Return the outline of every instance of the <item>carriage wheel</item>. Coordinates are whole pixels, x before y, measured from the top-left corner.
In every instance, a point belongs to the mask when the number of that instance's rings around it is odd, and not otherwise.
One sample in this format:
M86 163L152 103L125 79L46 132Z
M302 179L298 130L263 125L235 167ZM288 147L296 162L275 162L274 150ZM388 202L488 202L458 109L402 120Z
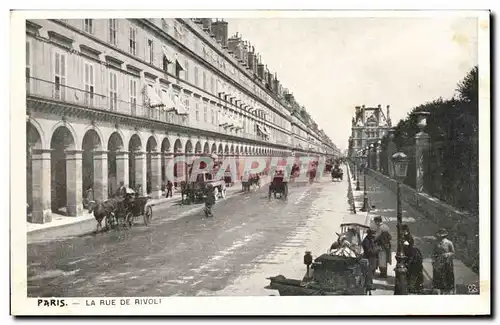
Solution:
M215 201L218 201L219 197L220 199L219 195L220 197L219 188L217 187L215 187L213 191L214 191Z
M145 210L145 212L143 216L144 220L144 223L147 227L151 222L153 214L151 206L147 206Z
M134 218L134 216L132 212L128 212L126 215L125 220L125 224L129 226L130 227L132 227Z

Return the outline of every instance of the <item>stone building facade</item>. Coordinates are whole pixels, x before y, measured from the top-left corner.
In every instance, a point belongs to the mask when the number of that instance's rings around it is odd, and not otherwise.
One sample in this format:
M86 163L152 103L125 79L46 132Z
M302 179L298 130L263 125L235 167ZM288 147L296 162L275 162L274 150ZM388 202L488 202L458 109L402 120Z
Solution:
M367 107L363 106L355 106L355 115L352 119L351 135L349 139L349 157L357 156L357 152L365 148L371 144L379 141L387 134L388 130L393 126L390 117L390 106L386 105L386 116L383 111L381 104L376 107Z
M37 223L50 222L52 213L63 213L74 217L83 213L82 199L85 191L92 187L96 200L106 200L121 182L156 197L161 196L161 186L165 178L165 167L174 156L192 157L203 154L215 153L220 156L285 156L299 153L321 155L334 155L338 152L331 140L316 125L295 119L276 74L270 73L253 47L236 35L228 39L227 22L209 19L68 19L30 20L26 22L27 201L30 208L28 220Z

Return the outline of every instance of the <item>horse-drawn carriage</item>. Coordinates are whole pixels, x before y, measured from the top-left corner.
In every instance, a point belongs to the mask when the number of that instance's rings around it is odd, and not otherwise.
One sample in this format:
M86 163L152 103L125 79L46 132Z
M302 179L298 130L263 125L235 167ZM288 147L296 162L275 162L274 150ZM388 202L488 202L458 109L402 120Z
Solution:
M327 253L320 256L313 260L311 252L307 252L304 256L304 263L307 267L306 273L302 280L294 279L289 279L281 275L268 278L271 282L267 289L278 290L279 294L283 296L326 295L366 295L368 292L366 282L369 269L368 260L363 258L362 241L369 226L364 223L357 223L353 222L341 224L341 234L337 233L338 238L331 246Z
M343 170L337 166L331 171L332 182L333 181L337 180L342 181L343 179Z
M105 219L106 228L109 229L115 228L120 225L131 227L138 218L142 216L146 226L150 225L153 215L152 206L148 204L150 196L139 196L137 192L127 187L123 196L115 196L103 202L89 201L89 212L94 214L94 216L97 222L97 232L102 228L101 222Z
M248 177L245 181L245 177L242 177L242 188L243 192L250 192L250 191L252 187L256 187L260 188L261 184L260 176L258 174L254 174L249 176Z
M275 199L277 198L277 194L279 194L281 199L287 200L288 194L288 183L284 176L284 173L281 169L280 171L276 171L276 173L273 178L272 182L269 185L268 199L270 200L273 193Z
M181 203L183 204L203 201L206 196L208 187L207 185L210 184L212 185L211 191L213 189L216 199L226 197L226 185L223 179L217 180L214 179L214 173L204 172L197 175L197 178L195 182L187 182L185 181L181 182Z

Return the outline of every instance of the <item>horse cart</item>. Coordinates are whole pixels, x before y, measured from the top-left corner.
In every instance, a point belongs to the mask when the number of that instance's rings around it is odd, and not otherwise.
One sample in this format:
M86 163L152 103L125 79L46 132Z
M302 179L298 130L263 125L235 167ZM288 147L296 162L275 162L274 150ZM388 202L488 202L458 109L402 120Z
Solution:
M343 179L343 172L341 168L335 167L331 172L332 181L336 181L337 180L342 181Z
M214 154L210 155L210 157L213 161L214 165L212 170L203 170L207 165L203 162L200 163L200 170L196 177L196 181L191 181L191 177L193 170L193 166L191 166L188 174L189 180L181 182L181 204L188 204L203 201L207 194L209 183L211 186L211 190L213 190L216 198L217 199L226 197L226 184L223 177L216 179L220 167L220 163L217 162L218 156Z
M277 194L279 194L281 199L287 200L288 194L288 182L285 180L283 172L277 172L274 177L272 181L269 185L268 199L270 200L273 193L275 199L277 198Z
M135 220L142 216L146 227L150 224L153 216L152 207L148 203L150 197L146 196L139 196L138 193L128 187L123 194L114 196L103 202L89 201L89 213L93 213L97 223L97 232L102 228L101 222L104 220L107 230L118 227L120 224L126 226L132 226Z
M208 184L211 184L216 198L217 199L226 197L226 185L223 179L215 180L215 173L208 172L204 172L197 175L196 181L192 182L181 182L181 203L183 204L187 203L188 204L195 202L199 202L203 201L207 194Z
M260 188L261 184L260 177L258 174L253 174L255 175L251 175L245 180L243 176L242 179L242 191L246 193L250 192L250 191L252 187L256 187Z
M138 218L142 216L143 217L144 225L147 226L150 224L153 216L152 206L147 204L150 198L151 197L145 196L141 196L143 197L133 195L129 198L126 204L126 214L125 221L130 228Z
M341 234L337 233L338 238L331 246L326 253L321 255L313 260L311 252L306 252L303 261L307 268L305 275L302 280L296 279L289 279L282 275L280 275L268 278L271 283L265 289L277 290L281 296L349 295L366 295L368 292L366 283L369 270L368 260L362 257L363 251L361 244L366 232L369 227L364 223L353 223L341 223Z

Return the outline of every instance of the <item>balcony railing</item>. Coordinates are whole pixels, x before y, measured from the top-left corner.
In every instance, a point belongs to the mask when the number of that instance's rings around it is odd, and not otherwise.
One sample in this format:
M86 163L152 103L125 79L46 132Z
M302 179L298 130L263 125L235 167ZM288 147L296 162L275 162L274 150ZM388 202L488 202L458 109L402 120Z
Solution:
M131 101L121 101L114 92L108 96L76 88L62 84L58 84L49 81L31 77L27 79L27 96L43 98L95 109L111 112L163 122L176 125L187 126L202 130L214 132L259 141L278 143L278 141L271 140L267 140L262 136L241 131L237 131L208 123L202 123L198 121L193 121L195 115L189 116L185 116L177 115L173 112L169 112L165 111L161 108L153 108L146 105L142 105L138 104L142 95L135 98L131 98Z

